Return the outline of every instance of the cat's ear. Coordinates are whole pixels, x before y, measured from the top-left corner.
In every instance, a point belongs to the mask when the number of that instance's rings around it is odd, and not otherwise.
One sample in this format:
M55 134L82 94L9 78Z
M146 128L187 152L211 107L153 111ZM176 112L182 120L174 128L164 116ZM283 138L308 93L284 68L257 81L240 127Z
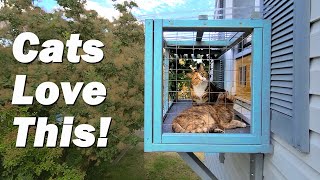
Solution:
M192 72L195 72L195 68L191 65L189 67L191 68Z
M226 98L226 92L222 92L220 93L219 93L216 103L219 104L224 103Z
M203 63L200 63L198 70L200 71L204 71L204 68Z
M186 76L192 79L193 73L187 73Z

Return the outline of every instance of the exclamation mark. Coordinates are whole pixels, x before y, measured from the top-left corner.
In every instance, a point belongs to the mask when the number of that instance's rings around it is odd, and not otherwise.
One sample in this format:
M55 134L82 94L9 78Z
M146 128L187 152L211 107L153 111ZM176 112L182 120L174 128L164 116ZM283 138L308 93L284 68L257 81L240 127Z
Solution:
M97 147L107 147L108 138L107 137L108 132L110 127L111 121L111 117L101 117L100 120L100 138L98 138Z

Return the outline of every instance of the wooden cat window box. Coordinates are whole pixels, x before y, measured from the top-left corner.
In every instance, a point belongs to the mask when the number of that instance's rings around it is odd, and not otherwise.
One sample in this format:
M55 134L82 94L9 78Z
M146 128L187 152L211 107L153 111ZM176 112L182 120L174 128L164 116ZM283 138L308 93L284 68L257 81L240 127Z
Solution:
M248 153L266 153L271 152L272 148L270 141L270 80L271 22L267 20L248 19L212 20L178 20L150 19L145 21L145 74L144 131L145 152L165 151L180 152L225 152ZM233 77L233 70L229 68L227 60L234 61L234 59L227 59L224 63L218 58L226 53L250 34L252 34L252 60L250 81L251 85L251 103L247 112L248 116L241 117L241 113L239 109L244 107L243 101L236 102L233 108L238 119L243 119L247 117L247 127L227 130L222 133L172 133L172 121L182 110L190 108L193 106L190 94L190 80L186 80L186 72L190 70L188 63L202 62L209 73L211 82L216 82L216 86L225 89L232 94L234 92L227 89L234 83L228 78ZM223 74L216 69L223 68Z

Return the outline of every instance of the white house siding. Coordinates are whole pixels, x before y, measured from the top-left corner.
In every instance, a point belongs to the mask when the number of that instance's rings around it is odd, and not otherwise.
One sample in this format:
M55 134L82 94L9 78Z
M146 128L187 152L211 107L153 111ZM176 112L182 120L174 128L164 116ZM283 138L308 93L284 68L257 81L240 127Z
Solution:
M206 165L213 173L219 180L246 180L250 179L250 175L249 173L250 167L249 158L249 154L226 153L224 163L221 163L219 159L219 154L217 153L207 153L205 157L205 163Z
M232 72L231 74L230 71L234 69L234 62L232 61L233 57L233 51L234 50L230 49L223 55L223 59L225 60L224 65L225 70L224 73L224 89L229 92L233 92L232 89L233 84L234 80L233 81L234 76Z
M272 143L274 146L274 153L265 155L264 170L264 175L265 179L269 180L274 180L273 176L274 177L278 177L278 176L286 178L284 179L296 180L294 179L301 180L312 180L312 179L316 180L320 179L320 166L319 162L320 156L320 145L319 141L320 139L320 135L316 133L311 133L310 140L310 153L308 154L301 153L299 152L284 141L279 138L275 136L272 137ZM275 169L278 171L272 172L270 169L271 166L273 171Z
M275 135L272 135L271 141L274 147L274 151L273 154L266 154L264 160L264 168L263 172L265 180L280 180L285 179L296 180L302 180L306 179L315 180L320 180L320 98L320 48L320 13L319 9L320 5L320 0L311 0L311 18L310 22L311 26L310 39L310 153L307 154L299 152L290 145ZM249 155L245 154L225 154L225 159L224 163L220 163L219 158L219 154L213 153L206 156L205 161L209 168L219 179L234 180L232 179L243 180L249 179L249 175L250 169L249 164Z
M310 129L314 132L320 134L320 83L319 79L320 75L320 48L319 50L320 44L320 12L318 8L319 6L320 8L320 1L318 0L311 0L311 22L310 45L310 55L311 59L310 70L310 95L311 93L310 100Z

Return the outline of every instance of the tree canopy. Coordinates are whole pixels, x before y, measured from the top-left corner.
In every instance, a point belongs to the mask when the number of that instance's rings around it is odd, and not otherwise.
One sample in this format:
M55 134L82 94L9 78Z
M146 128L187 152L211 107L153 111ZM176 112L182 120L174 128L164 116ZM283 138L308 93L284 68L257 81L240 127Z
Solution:
M6 0L4 7L0 8L0 143L0 179L93 179L97 177L103 178L108 165L119 153L125 147L130 144L136 144L139 139L133 133L142 127L143 121L143 55L144 51L143 44L144 40L143 27L129 11L137 6L133 1L115 5L116 9L121 12L121 16L112 22L99 16L95 11L85 9L86 0L57 0L60 8L51 13L47 12L40 8L35 6L31 0ZM33 148L33 144L35 132L35 126L29 129L27 148L16 148L15 144L17 132L17 127L13 125L13 119L20 116L24 117L33 116L49 117L49 123L56 123L56 116L60 114L64 116L75 116L75 125L85 123L93 124L98 130L100 117L111 116L113 120L108 136L108 148L80 148L73 146L69 148ZM39 37L41 43L50 39L56 39L66 42L72 33L79 33L82 40L97 39L104 43L104 60L96 64L90 64L83 62L72 64L66 60L66 51L63 63L46 64L35 61L29 64L22 64L15 60L12 54L12 43L19 34L26 31L33 32ZM51 106L45 106L35 103L31 106L16 106L11 104L15 76L20 74L27 75L26 95L32 95L39 84L46 81L58 83L68 81L73 85L77 82L86 82L97 81L103 83L108 88L107 100L99 106L87 106L80 97L72 107L64 104L63 96L61 95L57 103ZM79 54L83 53L80 48Z

